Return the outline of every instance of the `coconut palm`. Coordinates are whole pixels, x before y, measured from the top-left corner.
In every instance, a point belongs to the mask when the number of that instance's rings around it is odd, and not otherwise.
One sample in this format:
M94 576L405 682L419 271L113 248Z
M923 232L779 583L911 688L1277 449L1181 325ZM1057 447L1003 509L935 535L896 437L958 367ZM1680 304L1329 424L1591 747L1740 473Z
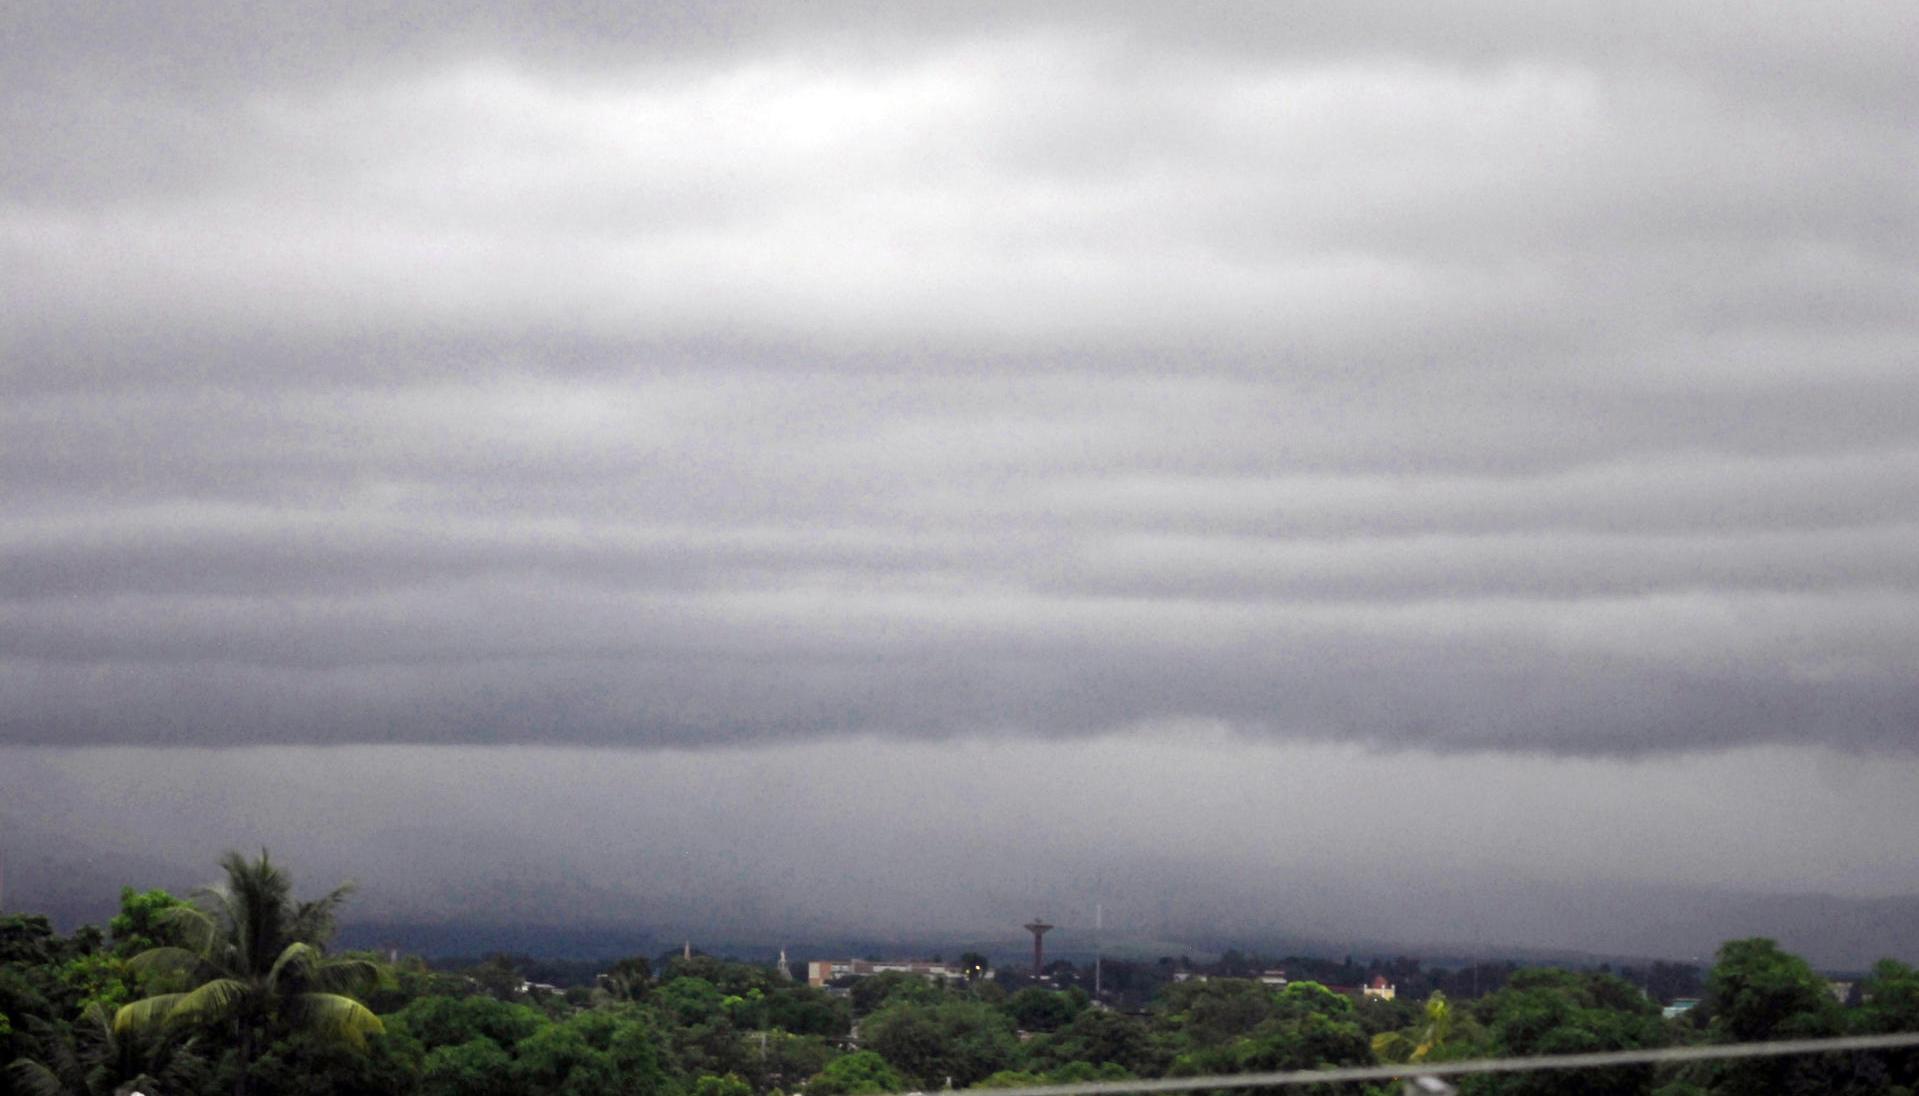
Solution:
M294 902L289 878L264 852L253 862L232 851L221 859L226 885L202 891L195 903L166 911L169 923L186 945L153 948L130 961L137 970L159 972L190 988L138 1000L121 1008L113 1021L117 1034L173 1028L224 1026L233 1030L237 1059L236 1096L246 1096L249 1067L261 1035L277 1031L298 1031L363 1048L366 1035L383 1030L380 1019L351 995L375 984L379 968L363 960L326 958L323 948L333 929L333 913L351 890L345 885L315 901Z
M1451 1006L1442 992L1435 990L1424 1005L1424 1023L1402 1031L1383 1032L1373 1037L1372 1046L1376 1055L1386 1061L1416 1063L1445 1048L1453 1035L1454 1018Z
M96 1002L87 1005L73 1029L32 1018L28 1022L41 1051L39 1058L21 1057L6 1068L16 1090L29 1096L110 1096L137 1091L191 1091L207 1071L190 1038L183 1041L171 1039L165 1031L153 1040L126 1038L115 1032L108 1008Z

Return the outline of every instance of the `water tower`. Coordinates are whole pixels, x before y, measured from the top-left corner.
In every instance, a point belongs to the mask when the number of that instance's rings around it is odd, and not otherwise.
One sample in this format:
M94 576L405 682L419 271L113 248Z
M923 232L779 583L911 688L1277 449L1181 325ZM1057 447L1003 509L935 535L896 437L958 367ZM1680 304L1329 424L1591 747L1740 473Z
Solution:
M1043 947L1042 938L1045 933L1055 927L1036 917L1033 921L1023 926L1028 931L1032 934L1034 939L1033 960L1033 977L1037 980L1042 976L1043 958Z

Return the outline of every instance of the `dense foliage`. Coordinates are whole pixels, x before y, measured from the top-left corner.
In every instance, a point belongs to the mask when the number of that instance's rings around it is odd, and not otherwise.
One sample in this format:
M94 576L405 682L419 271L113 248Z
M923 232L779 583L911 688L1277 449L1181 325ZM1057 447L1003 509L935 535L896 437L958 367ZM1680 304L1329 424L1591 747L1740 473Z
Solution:
M558 991L539 985L534 964L499 955L453 970L326 952L341 891L297 902L285 874L265 857L225 859L226 885L189 900L128 888L108 926L59 935L44 917L8 915L0 927L0 1096L247 1096L616 1096L828 1096L1284 1070L1546 1054L1919 1029L1919 972L1885 960L1843 1002L1824 976L1767 940L1730 941L1707 972L1671 963L1615 972L1508 966L1433 971L1410 959L1368 964L1288 957L1289 984L1259 982L1270 962L1229 952L1214 965L1107 963L1097 1001L1089 972L1057 962L1044 981L986 971L984 957L968 955L969 980L944 985L897 973L818 990L776 968L699 956L630 957L601 965L594 983ZM1919 1051L1469 1077L1460 1086L1468 1094L1586 1093L1913 1093L1919 1082ZM1396 1000L1351 989L1376 973L1399 986ZM1699 1007L1669 1020L1659 1006L1677 996L1702 996Z

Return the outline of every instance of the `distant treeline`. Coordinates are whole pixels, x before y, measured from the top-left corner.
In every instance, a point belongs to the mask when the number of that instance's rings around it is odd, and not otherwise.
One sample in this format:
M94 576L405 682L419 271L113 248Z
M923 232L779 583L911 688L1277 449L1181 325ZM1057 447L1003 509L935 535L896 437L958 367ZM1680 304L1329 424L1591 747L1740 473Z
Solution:
M344 890L302 902L277 864L228 855L226 886L187 901L166 892L125 890L109 924L59 935L43 916L0 916L0 1096L196 1096L268 1094L295 1096L755 1096L778 1092L822 1096L1396 1063L1919 1030L1919 974L1899 962L1883 961L1855 985L1837 985L1763 938L1727 942L1709 969L1660 962L1640 968L1570 970L1499 963L1431 970L1412 958L1364 961L1226 954L1212 962L1107 960L1099 968L1055 961L1038 981L1018 967L986 972L982 955L954 957L973 976L942 983L894 972L815 989L794 969L674 952L598 963L498 955L441 963L327 949ZM1911 1093L1919 1077L1919 1053L1891 1052L1466 1078L1465 1093ZM1661 1005L1696 996L1696 1006L1667 1019ZM1396 1084L1351 1090L1397 1094Z

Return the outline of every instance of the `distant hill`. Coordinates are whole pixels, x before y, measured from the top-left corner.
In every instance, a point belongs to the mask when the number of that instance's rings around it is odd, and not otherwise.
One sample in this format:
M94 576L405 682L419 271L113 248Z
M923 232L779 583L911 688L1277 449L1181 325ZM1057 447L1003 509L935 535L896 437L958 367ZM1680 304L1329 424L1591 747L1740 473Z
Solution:
M637 955L650 957L677 944L662 942L644 929L556 924L488 924L453 922L349 922L342 925L337 942L339 947L382 951L395 947L402 953L432 958L477 957L496 952L545 959L609 959Z
M1486 876L1393 881L1351 873L1249 880L1187 862L1162 873L1136 872L1132 884L1156 906L1149 924L1130 922L1108 905L1104 954L1135 959L1185 955L1198 959L1230 948L1270 955L1409 955L1434 963L1503 958L1534 962L1667 959L1705 963L1724 939L1768 935L1826 970L1861 970L1883 956L1919 962L1919 894L1872 897L1761 893L1639 884L1569 883ZM1017 927L1037 910L1067 909L1072 880L1058 880L1049 904L1021 904L995 916L996 902L969 908L951 922L972 928L886 932L887 915L855 893L844 898L860 919L779 928L751 903L695 902L697 881L601 880L589 871L529 854L514 858L465 854L438 857L438 884L403 897L394 886L367 886L346 909L345 944L443 957L510 952L560 960L661 954L687 940L706 952L769 960L783 946L794 959L832 955L946 955L973 949L1008 963L1030 954L1030 940ZM48 914L64 928L111 917L122 885L187 892L213 878L213 862L189 865L119 852L110 837L57 833L31 816L0 811L0 908ZM1092 926L1055 916L1062 924L1046 940L1048 956L1085 961L1094 953ZM498 875L466 879L459 864L492 864Z
M1501 889L1495 901L1469 906L1467 902L1439 903L1399 919L1399 932L1389 931L1392 919L1369 915L1351 935L1200 931L1190 937L1197 952L1216 953L1230 948L1264 954L1411 955L1436 963L1463 965L1477 958L1584 964L1661 959L1709 964L1719 944L1730 939L1765 935L1826 970L1862 970L1881 957L1919 961L1919 894L1864 898L1816 894L1785 895L1657 886L1531 885ZM1549 933L1525 928L1542 924L1554 926Z

